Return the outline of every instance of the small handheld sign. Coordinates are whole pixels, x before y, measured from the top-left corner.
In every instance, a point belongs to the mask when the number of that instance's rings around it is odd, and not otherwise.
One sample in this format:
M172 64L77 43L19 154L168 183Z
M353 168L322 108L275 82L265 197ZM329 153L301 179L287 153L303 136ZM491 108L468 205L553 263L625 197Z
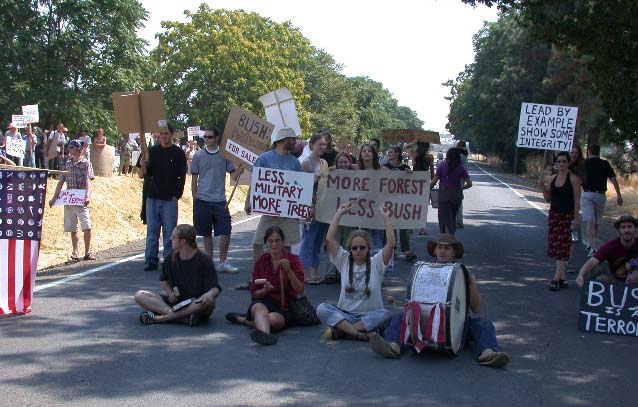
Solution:
M580 330L586 332L631 336L638 336L638 286L621 283L610 283L599 281L589 281L587 285L582 288L578 324Z
M69 189L61 191L54 205L61 205L80 206L84 206L86 199L86 190L82 189Z

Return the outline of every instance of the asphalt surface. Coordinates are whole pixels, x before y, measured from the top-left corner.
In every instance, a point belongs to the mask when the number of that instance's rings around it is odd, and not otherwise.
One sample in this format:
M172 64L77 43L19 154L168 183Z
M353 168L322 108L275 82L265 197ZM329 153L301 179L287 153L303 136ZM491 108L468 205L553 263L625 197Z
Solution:
M325 406L432 406L484 405L553 406L635 405L636 338L581 333L577 329L578 292L570 274L570 288L556 293L546 290L553 273L553 264L546 256L546 216L529 202L543 208L542 199L535 188L507 175L497 176L530 201L525 200L472 164L469 169L475 186L465 193L465 228L457 231L457 237L466 247L463 262L476 274L488 317L494 321L501 347L513 357L508 369L492 369L477 365L469 345L460 356L405 353L400 360L386 360L373 353L365 343L352 341L319 342L324 326L292 328L280 333L278 345L263 348L250 341L248 329L225 322L224 314L231 311L245 312L250 294L232 288L249 277L250 245L256 220L248 220L234 227L229 258L243 269L239 275L219 274L223 290L210 323L202 326L166 325L142 326L137 319L141 310L131 298L137 289L159 290L158 272L143 272L143 256L108 267L109 262L137 255L143 248L143 241L101 253L97 263L50 269L40 274L31 314L0 319L0 406L110 405ZM401 299L412 264L397 260L394 273L386 275L384 295ZM313 303L336 302L339 293L336 285L307 286L306 294ZM429 236L437 235L436 210L430 209L427 237L412 236L412 245L421 260L428 260L426 243ZM46 285L105 264L105 269L51 287ZM576 248L575 263L579 265L586 261L583 247Z

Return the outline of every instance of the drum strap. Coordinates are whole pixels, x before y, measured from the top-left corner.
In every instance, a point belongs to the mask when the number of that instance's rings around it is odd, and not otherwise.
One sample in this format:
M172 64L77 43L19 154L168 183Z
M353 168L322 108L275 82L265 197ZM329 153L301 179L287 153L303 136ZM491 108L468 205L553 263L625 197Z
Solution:
M431 309L425 327L425 336L421 328L421 308L419 303L412 301L406 304L404 315L401 324L400 342L404 345L413 345L418 353L429 343L438 344L446 344L445 331L445 309L442 303L435 304Z

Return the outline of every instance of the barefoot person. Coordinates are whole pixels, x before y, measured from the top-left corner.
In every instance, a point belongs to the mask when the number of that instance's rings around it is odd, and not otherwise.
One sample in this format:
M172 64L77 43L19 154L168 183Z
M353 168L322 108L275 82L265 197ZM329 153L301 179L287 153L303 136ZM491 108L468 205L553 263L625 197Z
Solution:
M469 319L466 339L473 341L477 362L482 365L493 367L504 367L509 363L510 359L506 352L500 352L493 323L485 317L479 316L482 300L473 274L469 272L469 303L472 314ZM407 344L400 344L400 336L401 322L405 316L403 311L393 316L389 326L382 337L376 333L369 334L371 348L377 353L383 356L393 358L399 358L401 351L407 349ZM449 234L441 234L438 240L429 240L428 245L428 253L435 258L437 263L452 263L457 259L462 258L464 250L462 244Z
M264 232L264 242L270 250L258 258L254 265L251 287L252 301L245 315L232 312L227 314L226 318L229 322L247 326L254 329L249 333L252 340L262 345L274 345L278 340L276 335L271 334L272 331L279 331L292 324L292 315L288 309L288 303L291 299L295 299L304 291L304 278L303 267L298 256L285 249L285 238L283 230L278 226L272 225Z
M350 202L340 206L330 224L326 239L331 262L335 265L341 276L341 287L339 299L337 306L325 303L320 304L317 309L317 317L329 327L324 335L331 339L338 339L346 337L364 341L368 341L368 333L383 325L391 316L390 312L384 309L381 294L381 285L385 271L391 261L396 243L394 232L386 208L380 208L380 212L387 235L387 242L383 249L371 257L371 242L368 233L362 230L356 230L351 232L347 240L347 250L340 245L336 238L337 231L342 215L350 209L352 204Z
M215 307L216 299L221 291L213 261L209 256L198 250L196 239L196 230L191 225L181 224L176 226L170 237L173 251L170 258L163 263L160 278L161 294L143 290L137 291L134 297L136 302L145 310L140 315L140 322L145 325L157 323L180 322L187 323L191 326L197 325L209 319ZM188 300L192 302L178 309L174 306Z

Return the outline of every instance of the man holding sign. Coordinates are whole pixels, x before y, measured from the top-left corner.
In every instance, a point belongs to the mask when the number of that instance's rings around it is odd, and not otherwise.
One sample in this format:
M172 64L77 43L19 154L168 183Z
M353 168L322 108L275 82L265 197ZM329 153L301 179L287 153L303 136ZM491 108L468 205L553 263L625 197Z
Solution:
M91 164L82 154L82 143L78 140L71 140L68 146L70 159L66 163L66 169L68 173L61 175L52 198L48 204L51 206L55 205L61 192L63 185L66 181L68 190L84 190L84 202L80 204L72 201L64 206L64 231L71 233L72 246L73 252L68 262L77 262L81 260L79 256L79 244L77 226L79 220L83 232L85 249L84 260L96 260L91 251L91 226L90 215L88 206L90 201L90 182L94 177L93 169Z
M6 157L15 162L18 166L22 166L22 160L25 153L25 144L20 133L14 123L10 123L7 128L3 141L0 144L4 145L6 152Z

